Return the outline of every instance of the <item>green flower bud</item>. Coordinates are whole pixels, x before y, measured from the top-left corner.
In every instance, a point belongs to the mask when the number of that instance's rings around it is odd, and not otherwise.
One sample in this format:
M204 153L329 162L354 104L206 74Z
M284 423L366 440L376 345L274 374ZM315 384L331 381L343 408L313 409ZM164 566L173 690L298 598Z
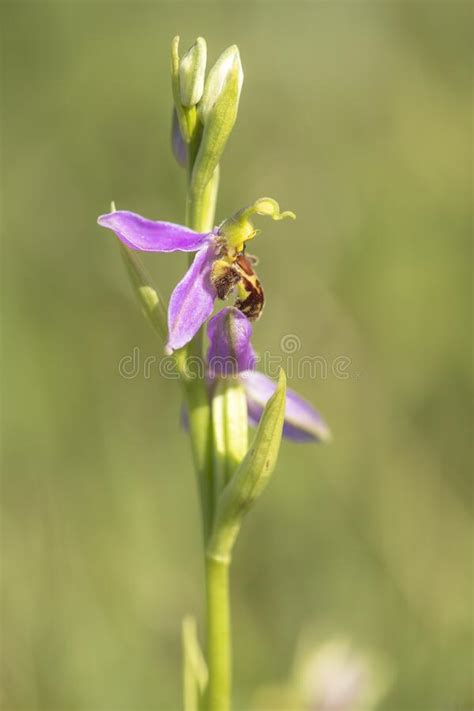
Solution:
M179 69L179 82L181 102L183 106L188 107L195 106L200 100L203 94L207 54L207 48L205 40L199 36L196 41L183 57L180 62Z
M175 36L173 40L171 46L170 66L171 74L172 91L174 100L176 115L183 140L187 143L189 143L190 138L185 111L181 103L180 86L180 68L179 45L179 36Z
M219 162L237 117L239 100L243 81L243 71L237 46L233 46L224 51L210 71L205 84L204 93L197 107L198 116L204 127L199 149L195 162L193 172L193 189L199 192L204 189L211 178Z
M219 99L225 98L225 94L229 92L229 87L233 99L238 106L243 80L243 73L239 51L236 45L232 45L223 52L209 72L205 86L204 93L198 107L198 114L202 124L205 125L208 118L211 112Z

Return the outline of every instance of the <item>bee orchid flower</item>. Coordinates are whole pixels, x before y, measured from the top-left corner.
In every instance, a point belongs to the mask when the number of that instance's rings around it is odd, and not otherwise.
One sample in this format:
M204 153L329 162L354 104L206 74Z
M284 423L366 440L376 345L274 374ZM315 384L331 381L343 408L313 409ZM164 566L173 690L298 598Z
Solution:
M255 370L257 358L251 343L252 327L246 316L236 308L226 306L210 320L208 326L209 347L208 356L208 372L211 380L220 377L237 377L244 389L247 401L249 423L256 427L260 420L266 404L275 392L278 383L265 374ZM283 437L296 442L327 442L330 438L330 431L320 414L313 406L294 391L287 387Z
M297 442L324 442L330 438L329 429L318 412L294 391L287 389L284 367L280 369L278 383L256 368L258 359L252 344L253 322L260 318L264 305L264 291L255 270L256 260L247 251L248 243L260 232L253 225L254 217L266 216L276 220L296 217L292 212L282 211L273 198L260 198L214 227L221 159L237 117L243 74L239 51L235 44L224 51L206 75L207 47L202 37L180 59L178 36L173 39L171 51L171 79L174 102L172 136L174 155L187 172L186 225L151 220L131 211L114 211L97 218L99 224L115 233L135 293L146 316L169 351L176 351L172 360L184 391L183 422L189 433L201 509L206 588L206 653L202 652L193 617L183 623L184 708L230 711L232 666L229 574L234 546L244 519L270 480L277 463L282 436ZM136 252L188 252L188 269L171 294L168 307L152 283ZM205 323L210 344L204 360L203 356ZM216 301L231 298L232 306L223 304L214 312ZM257 428L249 444L249 424Z
M98 217L98 223L102 226L111 229L127 247L134 250L156 252L197 252L193 262L171 295L168 312L168 347L173 350L183 347L191 340L205 321L211 316L216 298L226 299L233 289L237 292L236 307L251 320L258 318L262 310L264 301L263 290L253 268L253 261L245 253L246 243L258 234L250 219L254 215L266 215L277 221L295 215L290 212L281 212L277 202L270 198L262 198L250 206L239 211L209 233L198 233L184 226L168 222L150 220L130 211L117 211Z

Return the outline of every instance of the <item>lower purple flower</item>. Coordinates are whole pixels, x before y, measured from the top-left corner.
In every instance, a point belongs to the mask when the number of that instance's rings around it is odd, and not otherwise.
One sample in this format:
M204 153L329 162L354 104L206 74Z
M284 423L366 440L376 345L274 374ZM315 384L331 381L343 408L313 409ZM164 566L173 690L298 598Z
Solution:
M247 318L235 308L225 307L208 323L208 334L210 341L208 356L208 364L209 378L233 376L238 375L247 397L249 422L252 426L257 426L267 402L276 390L276 382L264 374L255 371L256 355L251 343L252 328ZM319 413L310 404L291 389L287 389L283 437L298 442L324 442L330 439L329 429Z
M294 391L288 388L286 394L285 418L283 432L283 436L296 442L326 442L330 440L331 435L328 427L319 413L312 405ZM263 373L250 370L240 374L240 379L247 397L249 421L252 426L257 426L267 402L276 390L276 382Z

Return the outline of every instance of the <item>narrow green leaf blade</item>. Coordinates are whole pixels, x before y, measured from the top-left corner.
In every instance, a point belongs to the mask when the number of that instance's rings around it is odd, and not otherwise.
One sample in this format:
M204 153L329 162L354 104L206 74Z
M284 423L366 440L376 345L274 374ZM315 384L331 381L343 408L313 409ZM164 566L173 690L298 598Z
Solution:
M207 684L208 676L208 672L206 663L198 641L196 621L194 617L187 616L183 619L182 628L183 662L183 699L184 711L199 711L201 701Z
M119 243L120 249L132 286L144 313L157 333L166 343L168 330L167 325L166 307L157 289L153 284L151 279L141 261L135 253L120 242Z

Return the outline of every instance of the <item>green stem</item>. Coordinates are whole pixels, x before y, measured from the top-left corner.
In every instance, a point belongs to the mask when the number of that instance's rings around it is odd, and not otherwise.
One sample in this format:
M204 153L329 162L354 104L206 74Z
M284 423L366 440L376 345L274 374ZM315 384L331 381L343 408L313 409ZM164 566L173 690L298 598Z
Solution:
M209 398L205 381L200 378L185 381L185 394L187 403L189 422L189 428L194 464L197 476L201 510L204 542L205 545L211 533L214 511L213 488L214 490L213 477L212 426Z
M197 474L202 516L204 541L206 543L212 528L214 505L212 417L208 391L204 370L203 337L203 329L201 329L187 349L187 355L196 359L193 364L191 376L184 384L189 416L189 425L194 463ZM189 149L190 157L188 172L188 190L186 204L186 225L199 232L209 232L213 229L218 183L218 170L202 193L196 194L192 189L192 157L195 152L194 141Z
M231 663L229 580L229 561L206 556L205 568L206 584L207 645L207 659L209 675L206 697L208 711L230 711ZM201 377L187 380L185 387L189 415L190 431L194 460L198 478L203 524L205 549L211 535L215 508L215 493L213 463L212 408L204 372ZM209 232L213 229L219 179L219 167L203 190L197 191L194 186L199 183L193 179L193 167L201 136L198 127L189 147L188 184L186 207L186 225L199 232ZM203 363L203 351L204 329L201 329L188 348L187 355L198 356Z
M229 711L230 707L231 683L231 639L230 616L229 579L230 559L219 559L208 556L206 560L206 593L207 615L207 660L209 677L206 696L208 711Z
M213 229L219 179L219 167L217 167L210 181L202 191L196 191L191 182L189 186L186 205L186 224L199 232L207 232ZM209 218L212 214L212 219Z

